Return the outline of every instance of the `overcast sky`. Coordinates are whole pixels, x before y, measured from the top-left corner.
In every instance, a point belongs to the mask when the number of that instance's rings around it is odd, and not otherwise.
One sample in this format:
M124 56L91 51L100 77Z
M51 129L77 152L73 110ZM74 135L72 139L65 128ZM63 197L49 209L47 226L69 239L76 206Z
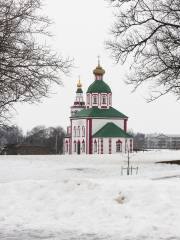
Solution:
M128 70L125 66L116 65L110 57L110 53L105 50L104 43L109 37L109 30L112 23L112 9L108 7L107 3L103 0L78 0L74 1L60 0L46 0L43 12L55 22L51 29L54 36L51 43L53 48L64 56L68 56L74 59L75 67L72 71L70 76L62 78L64 86L54 86L52 90L54 92L49 99L43 99L41 104L35 105L24 104L22 105L18 104L13 123L21 127L25 132L38 125L53 126L61 126L65 128L69 123L70 107L73 103L75 97L76 85L78 79L78 75L81 75L84 93L86 92L88 86L94 81L94 77L92 73L97 64L97 56L101 55L101 64L106 72L104 79L110 86L113 94L113 106L128 116L129 116L128 127L135 132L154 133L152 132L175 134L180 132L180 101L178 102L174 96L170 95L165 96L152 103L146 103L147 91L142 88L133 93L131 92L132 88L124 83L125 75Z

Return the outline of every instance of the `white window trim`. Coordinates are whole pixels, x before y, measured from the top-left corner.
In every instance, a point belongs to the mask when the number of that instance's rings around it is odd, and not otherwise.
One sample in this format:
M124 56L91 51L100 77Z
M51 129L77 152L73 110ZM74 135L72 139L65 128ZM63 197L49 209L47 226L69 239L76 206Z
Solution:
M82 137L85 137L85 126L82 126Z
M78 143L74 142L74 152L78 151L77 150L77 144Z
M97 148L98 145L96 139L94 142L94 153L97 153L98 151L98 146Z
M74 137L76 137L76 127L74 127Z
M81 132L80 127L81 126L78 126L77 131L77 137L80 137L81 133L79 132Z

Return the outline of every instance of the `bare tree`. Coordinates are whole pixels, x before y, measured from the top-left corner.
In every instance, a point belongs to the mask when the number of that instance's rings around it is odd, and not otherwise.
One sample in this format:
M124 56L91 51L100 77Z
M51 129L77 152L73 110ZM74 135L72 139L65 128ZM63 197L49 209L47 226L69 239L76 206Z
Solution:
M48 17L39 15L42 5L41 0L0 0L0 124L7 120L8 114L16 102L31 102L29 103L39 102L42 97L47 97L52 83L61 84L61 74L66 74L68 73L72 63L68 58L64 59L56 53L51 50L50 47L43 43L46 37L52 35L48 32L48 28L51 22Z
M57 127L50 127L46 128L45 126L36 126L29 132L27 134L25 142L29 144L34 145L43 146L49 149L53 154L62 153L63 151L63 141L65 134L65 132L63 128L59 126Z
M168 93L172 93L176 95L179 100L180 98L180 0L109 0L115 9L115 20L112 29L112 38L107 43L107 48L111 50L112 55L116 62L124 63L127 61L131 61L130 73L128 74L127 83L134 85L134 90L143 83L147 83L151 85L151 94L148 100L151 101L156 99Z
M21 129L17 126L15 125L11 125L13 126L4 127L0 127L0 147L6 144L13 144L22 143L24 140L23 134Z

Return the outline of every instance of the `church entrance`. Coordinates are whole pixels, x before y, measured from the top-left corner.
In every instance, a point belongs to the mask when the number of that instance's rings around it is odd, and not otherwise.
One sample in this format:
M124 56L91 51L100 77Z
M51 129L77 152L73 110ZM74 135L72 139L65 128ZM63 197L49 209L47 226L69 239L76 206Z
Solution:
M77 148L77 153L79 156L80 152L80 141L78 141Z

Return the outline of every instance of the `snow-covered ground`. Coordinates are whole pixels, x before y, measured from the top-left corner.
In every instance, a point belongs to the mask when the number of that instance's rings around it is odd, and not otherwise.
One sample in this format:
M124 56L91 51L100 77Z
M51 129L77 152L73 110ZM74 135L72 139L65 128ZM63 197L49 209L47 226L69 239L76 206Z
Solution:
M180 165L160 164L156 164L155 161L172 160L180 160L180 151L152 151L141 153L134 153L130 155L131 165L134 167L138 166L139 170L137 175L134 173L131 177L125 174L121 175L121 167L127 166L127 155L79 156L0 156L0 239L16 239L20 240L37 239L58 239L62 240L77 239L90 240L94 239L119 240L135 240L147 239L155 240L162 239L171 240L180 239Z

